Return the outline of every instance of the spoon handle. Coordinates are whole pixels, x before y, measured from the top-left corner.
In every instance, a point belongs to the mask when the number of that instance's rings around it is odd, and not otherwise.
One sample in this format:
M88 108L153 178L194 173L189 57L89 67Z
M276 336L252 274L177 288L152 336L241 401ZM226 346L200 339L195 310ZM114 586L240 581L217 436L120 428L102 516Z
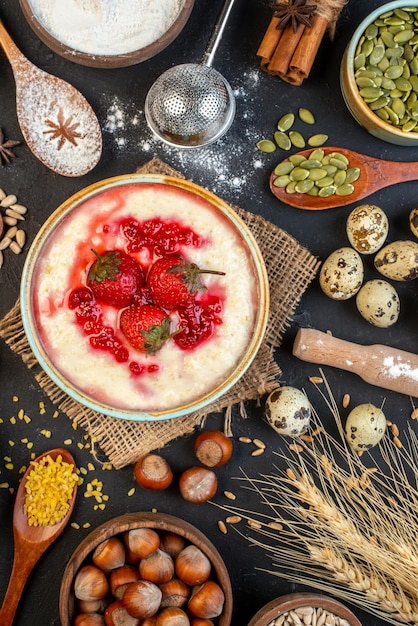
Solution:
M12 69L15 74L20 71L22 72L26 69L29 64L29 62L24 56L18 48L10 36L5 28L3 23L0 18L0 44L4 51L11 65Z
M388 161L371 158L368 163L376 181L379 181L380 187L384 187L398 183L417 180L418 178L418 162L402 162Z
M0 622L1 626L11 626L13 622L14 618L20 598L27 580L32 570L37 559L31 558L34 555L28 556L23 549L19 549L18 544L15 538L15 551L11 575L0 611Z

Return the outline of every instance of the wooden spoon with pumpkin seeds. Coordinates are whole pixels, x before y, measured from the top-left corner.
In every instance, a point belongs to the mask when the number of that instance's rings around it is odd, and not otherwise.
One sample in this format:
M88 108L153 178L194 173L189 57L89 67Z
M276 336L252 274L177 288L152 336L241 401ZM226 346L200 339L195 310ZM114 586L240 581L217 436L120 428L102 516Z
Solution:
M307 210L322 210L339 207L354 203L385 187L402 182L418 180L418 162L398 162L382 160L362 154L346 148L332 147L324 147L316 150L310 149L299 152L283 160L270 175L270 188L273 194L282 202L291 206ZM348 183L334 184L331 179L328 186L335 187L329 195L318 195L317 191L308 190L307 192L300 191L304 185L293 184L289 187L284 176L285 167L280 170L279 165L291 162L292 158L295 162L295 167L299 168L312 156L321 156L321 152L327 160L332 155L338 156L345 165L340 171L353 170L353 180ZM311 174L306 175L301 172L301 180L308 179ZM322 163L317 163L318 167L312 169L321 169ZM339 167L335 166L339 172Z

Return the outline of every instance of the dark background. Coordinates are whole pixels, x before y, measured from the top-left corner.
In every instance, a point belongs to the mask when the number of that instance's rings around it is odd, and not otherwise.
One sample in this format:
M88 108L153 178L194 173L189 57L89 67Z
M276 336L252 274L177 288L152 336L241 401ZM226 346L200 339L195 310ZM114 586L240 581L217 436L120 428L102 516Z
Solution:
M0 169L0 187L16 196L29 210L23 226L28 236L25 252L45 219L70 195L97 180L131 172L155 156L184 173L186 177L247 210L260 214L292 235L323 261L335 248L346 245L345 221L353 205L321 212L302 211L280 204L270 193L267 179L282 155L260 153L254 144L261 138L271 138L281 114L306 106L316 115L315 131L329 134L328 145L346 146L380 158L401 161L418 161L418 148L392 146L371 136L352 119L343 101L338 83L342 54L355 28L368 12L384 3L376 0L349 0L340 17L334 42L325 36L309 79L296 88L262 72L255 54L272 14L265 0L237 0L214 64L229 81L236 96L237 114L228 134L211 146L189 151L169 147L154 139L145 122L143 111L145 95L156 78L169 67L186 61L199 63L223 0L197 0L184 32L163 52L146 62L131 67L111 70L83 67L60 57L39 41L27 24L16 0L0 0L0 17L21 51L37 66L72 83L86 96L96 113L103 129L103 157L95 169L81 179L62 178L41 165L23 143L15 149L17 159ZM137 489L133 497L126 496L133 483L132 467L104 472L95 462L96 470L87 475L87 480L98 477L110 499L104 511L93 511L93 501L84 499L81 488L72 519L81 525L89 521L92 529L118 514L155 509L181 517L203 530L221 552L231 575L234 593L234 614L231 626L244 626L262 605L285 592L304 589L255 569L270 567L263 550L252 547L236 533L221 534L216 525L221 513L209 504L198 506L181 501L175 485L161 495ZM53 419L54 408L22 362L4 344L0 346L0 480L16 487L19 479L18 468L28 461L28 451L22 437L34 442L34 451L38 454L71 438L74 444L68 446L80 467L93 460L89 452L78 447L85 433L74 431L65 414ZM307 378L318 373L317 367L294 359L291 354L294 336L300 325L332 331L335 336L363 344L381 343L417 352L417 283L397 284L402 306L399 322L387 331L372 327L357 314L354 301L334 302L325 297L315 279L300 303L276 357L283 373L283 383L306 389L324 421L333 422ZM74 530L70 526L38 563L22 596L14 624L40 626L59 624L58 601L61 576L68 558L89 529ZM220 491L240 489L233 481L242 468L248 474L268 473L277 459L270 453L284 444L263 419L263 408L250 404L246 421L234 412L232 424L234 436L258 437L267 443L267 451L262 457L252 458L248 446L236 443L232 461L218 472ZM324 369L336 399L351 393L352 405L368 401L380 406L385 399L385 414L403 430L411 423L411 400L405 396L367 385L356 376L330 368ZM417 203L418 183L412 182L387 188L368 198L387 212L390 224L389 240L412 238L408 225L408 213ZM9 139L22 139L15 112L15 82L6 56L0 53L0 125ZM0 599L4 596L12 560L12 512L14 496L0 488ZM25 253L17 256L6 250L4 265L0 272L0 317L7 313L17 299ZM192 436L171 443L162 450L177 474L194 462ZM354 611L364 624L378 624L378 620L355 607ZM30 425L19 419L15 426L9 421L22 408L31 419ZM210 415L205 427L222 427L223 415ZM115 110L121 116L122 126L116 130L109 126L110 117ZM366 258L366 278L378 277ZM4 469L6 456L12 457L14 470ZM52 430L51 440L41 435L41 429ZM39 406L43 401L46 409L44 415ZM248 505L258 506L257 498Z

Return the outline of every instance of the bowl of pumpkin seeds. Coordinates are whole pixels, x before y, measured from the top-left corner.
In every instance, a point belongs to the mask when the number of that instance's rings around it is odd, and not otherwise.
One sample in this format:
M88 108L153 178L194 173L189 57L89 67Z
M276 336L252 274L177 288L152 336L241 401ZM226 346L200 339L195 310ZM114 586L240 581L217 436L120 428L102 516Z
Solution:
M369 14L357 27L344 53L341 66L340 79L341 89L346 105L356 121L371 134L389 143L408 146L418 145L418 0L396 0L383 5Z

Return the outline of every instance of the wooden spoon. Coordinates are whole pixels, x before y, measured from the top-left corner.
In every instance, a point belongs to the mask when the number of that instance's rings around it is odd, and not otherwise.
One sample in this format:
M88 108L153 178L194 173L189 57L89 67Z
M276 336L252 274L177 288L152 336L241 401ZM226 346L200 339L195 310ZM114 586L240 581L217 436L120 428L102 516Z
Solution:
M100 159L102 148L102 134L96 115L87 101L76 88L61 79L45 72L34 65L21 53L8 34L0 19L0 43L11 65L16 85L16 106L18 120L27 145L36 157L45 165L58 174L70 177L82 176L92 169Z
M62 521L54 525L40 526L29 526L27 516L24 510L25 494L25 485L28 474L33 466L29 466L20 483L16 497L13 516L14 558L12 572L0 612L0 626L11 626L24 587L28 577L36 563L48 547L61 533L68 522L74 506L77 489L75 485L67 514ZM48 455L54 460L61 454L63 462L74 465L74 473L76 468L72 455L65 449L57 448L43 454L35 460L38 461Z
M395 162L378 159L345 148L333 147L322 148L325 154L332 152L338 152L346 156L349 160L349 167L355 167L361 170L358 180L353 183L354 191L351 195L345 196L332 195L326 198L321 198L299 193L287 193L285 188L276 187L273 182L277 177L273 171L270 177L270 188L274 195L283 203L306 210L323 210L347 205L358 201L385 187L401 182L418 180L418 162ZM311 153L313 148L296 153L308 157Z

